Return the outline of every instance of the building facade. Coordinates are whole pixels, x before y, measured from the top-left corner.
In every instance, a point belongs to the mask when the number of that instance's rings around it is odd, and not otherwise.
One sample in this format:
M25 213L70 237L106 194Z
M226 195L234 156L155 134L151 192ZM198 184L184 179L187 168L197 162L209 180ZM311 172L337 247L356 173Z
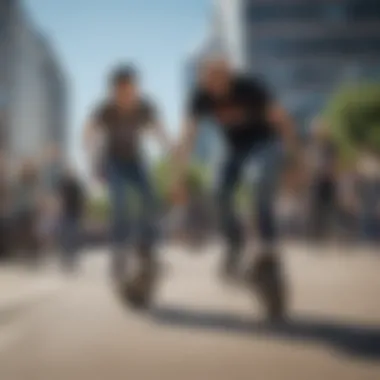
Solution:
M300 122L305 123L322 109L329 94L343 82L367 79L380 79L380 0L238 0L234 1L218 0L216 10L225 33L224 40L230 51L230 56L240 57L240 66L251 73L262 76L267 83L274 88L277 95L292 112ZM233 3L234 11L230 11Z
M27 157L39 157L49 144L58 144L62 150L66 151L67 115L67 97L66 82L61 70L57 63L55 54L50 45L35 27L29 17L21 2L17 0L0 0L0 5L6 12L1 12L0 26L4 40L0 47L0 59L5 61L2 67L1 87L2 91L2 115L3 145L14 162Z
M7 137L8 113L8 107L10 95L10 77L9 73L10 63L10 21L12 0L0 0L0 149L5 149Z

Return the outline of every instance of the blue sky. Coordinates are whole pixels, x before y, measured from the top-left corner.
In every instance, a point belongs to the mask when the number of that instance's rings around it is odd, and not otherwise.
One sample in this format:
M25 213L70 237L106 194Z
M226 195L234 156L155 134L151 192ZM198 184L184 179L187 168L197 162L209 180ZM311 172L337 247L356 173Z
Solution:
M36 23L47 35L54 44L70 80L69 84L72 95L71 104L71 125L75 135L78 133L90 107L100 99L105 88L105 76L110 67L116 63L131 60L139 66L143 76L143 85L147 92L153 95L162 110L170 130L175 130L178 124L183 97L181 93L184 80L183 65L188 55L202 40L206 34L212 11L210 0L24 0Z

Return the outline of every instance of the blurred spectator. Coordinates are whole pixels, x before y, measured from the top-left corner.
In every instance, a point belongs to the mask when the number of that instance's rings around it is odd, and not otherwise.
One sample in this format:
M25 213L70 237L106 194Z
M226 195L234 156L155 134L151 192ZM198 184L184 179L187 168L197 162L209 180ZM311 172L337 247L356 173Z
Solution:
M61 154L60 149L57 144L51 143L48 147L43 158L42 169L42 185L45 192L51 193L55 193L59 185L60 179L62 173L63 167L62 158Z
M312 152L311 163L312 167L311 172L310 206L311 228L311 236L313 240L319 241L331 238L337 226L338 205L337 202L337 184L338 174L337 167L338 160L337 149L328 132L326 124L320 120L316 120L312 128L311 154Z
M76 269L78 251L80 247L81 237L81 226L85 205L85 195L84 190L74 171L71 169L66 169L58 185L61 209L60 216L60 238L63 270L72 271Z
M201 185L193 178L189 177L187 180L188 201L186 206L184 226L187 236L185 237L190 246L196 248L200 248L207 240L208 236L211 232L211 217L210 202L207 198L205 193L202 189Z
M358 213L359 209L357 185L358 183L358 174L356 170L347 170L349 171L342 172L339 177L338 191L339 199L339 218L340 226L342 229L342 233L341 238L352 243L357 242L358 238L359 225L358 222Z
M380 224L379 220L380 202L380 158L377 152L366 151L361 154L358 164L359 179L358 183L360 232L361 237L367 242L374 242L380 238Z
M59 201L59 185L61 178L63 169L63 165L61 153L59 146L55 143L51 143L46 150L42 161L40 177L41 183L41 190L43 193L43 200L41 206L41 217L40 232L46 249L54 249L57 242L57 233L59 221L58 209L57 205Z
M277 202L277 207L279 228L283 237L288 238L297 238L304 237L305 232L305 225L307 214L307 193L304 189L308 189L307 182L308 178L305 165L298 160L290 159L285 164L283 176L281 184L281 190Z
M46 252L52 251L58 247L56 247L57 239L57 235L59 224L59 201L58 197L56 193L52 194L45 194L44 199L41 205L40 214L39 233L41 237L43 247Z
M7 164L5 156L1 151L0 154L0 260L7 258L9 254L10 242L9 238L10 232L10 215L9 210L10 202L9 195L10 197L9 180L7 170Z
M40 198L40 192L38 172L34 163L30 160L26 160L22 165L20 171L13 188L12 197L13 231L13 239L14 247L21 250L26 256L25 258L31 263L36 263L38 258L40 244L38 232L38 225Z
M300 197L297 197L297 194L288 192L280 195L278 202L278 213L279 227L282 237L286 239L298 239L304 236L305 232L305 205L304 198Z

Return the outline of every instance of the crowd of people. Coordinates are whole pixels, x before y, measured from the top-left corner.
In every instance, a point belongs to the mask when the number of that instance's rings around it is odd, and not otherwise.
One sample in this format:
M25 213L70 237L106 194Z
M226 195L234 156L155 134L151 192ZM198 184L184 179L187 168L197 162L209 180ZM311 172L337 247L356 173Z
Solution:
M356 158L348 165L343 166L336 143L329 133L330 129L326 123L321 121L315 121L310 129L310 133L305 144L304 163L304 176L297 180L300 182L299 191L285 192L279 198L279 216L280 228L284 236L297 239L303 238L308 239L313 243L329 242L378 244L380 240L380 158L378 153L366 150L359 152Z
M72 269L79 242L80 221L84 211L85 197L83 188L75 173L64 161L58 148L54 144L48 148L44 157L23 159L17 166L16 162L3 154L0 158L1 226L0 259L19 260L33 266L40 265L47 257L47 253L58 252L60 261L66 269Z

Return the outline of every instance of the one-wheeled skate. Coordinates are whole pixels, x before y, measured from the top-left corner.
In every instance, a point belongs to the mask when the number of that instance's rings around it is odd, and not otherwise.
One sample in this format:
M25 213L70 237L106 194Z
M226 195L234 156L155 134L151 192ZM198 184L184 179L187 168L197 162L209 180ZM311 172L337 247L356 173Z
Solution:
M116 291L122 302L135 309L145 309L149 307L153 301L158 277L157 268L157 264L154 259L149 256L144 254L145 252L138 251L134 256L128 255L126 262L126 270L124 270L124 274L116 277Z

